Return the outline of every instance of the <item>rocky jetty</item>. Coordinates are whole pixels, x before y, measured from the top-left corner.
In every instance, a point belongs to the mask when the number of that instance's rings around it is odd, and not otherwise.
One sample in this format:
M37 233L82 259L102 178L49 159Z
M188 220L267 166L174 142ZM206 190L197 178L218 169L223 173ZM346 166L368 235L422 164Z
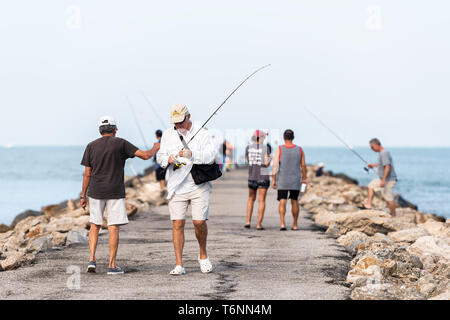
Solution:
M311 165L308 169L308 189L305 195L301 198L300 203L303 207L313 213L312 220L326 228L326 233L336 237L338 242L353 255L346 281L352 290L351 299L358 300L370 300L399 299L403 300L418 299L450 299L450 220L413 209L415 207L398 195L396 217L391 217L387 202L377 193L373 205L376 210L362 210L358 209L366 200L368 196L367 187L357 185L349 179L328 175L314 177L315 167Z
M0 225L0 271L15 269L23 265L32 263L35 259L36 254L44 250L59 249L70 244L88 241L88 231L90 227L89 216L89 207L84 210L79 205L79 199L71 199L62 203L43 207L40 211L27 211L17 216L11 226ZM158 206L166 203L166 190L161 191L159 185L156 181L154 171L148 170L149 174L141 177L126 177L126 201L127 213L129 217L144 211L149 211L149 206ZM105 219L102 228L108 228Z

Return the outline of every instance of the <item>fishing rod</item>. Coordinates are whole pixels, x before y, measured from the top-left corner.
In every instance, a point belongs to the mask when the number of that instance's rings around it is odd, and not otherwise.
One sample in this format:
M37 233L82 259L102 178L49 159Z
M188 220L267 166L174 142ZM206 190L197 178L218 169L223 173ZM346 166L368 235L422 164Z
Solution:
M148 150L149 149L146 142L145 137L141 128L137 117L132 104L128 96L126 96L126 99L132 112L134 119L144 143L144 147ZM127 162L133 172L141 185L142 187L143 185L143 183L131 162Z
M142 128L140 127L138 119L135 112L132 104L128 96L126 96L126 99L132 112L133 116L139 131L144 143L144 145L147 150L149 149L146 142L145 137L143 133Z
M369 166L368 168L369 163L357 152L353 149L353 147L349 145L341 138L330 128L318 117L311 111L308 108L304 107L305 110L309 113L324 127L331 133L340 141L354 154L367 165L364 168L365 171L369 172ZM372 167L371 169L375 172L375 171Z
M190 143L192 141L202 128L206 127L205 126L209 121L217 112L227 101L245 82L258 72L263 69L271 65L270 63L259 68L242 81L227 97L212 114L204 123L198 130L190 139L187 143L186 145Z
M166 124L164 122L160 117L157 111L156 110L153 105L144 93L144 92L141 91L141 93L148 104L152 109L154 113L160 122L163 128L167 128Z

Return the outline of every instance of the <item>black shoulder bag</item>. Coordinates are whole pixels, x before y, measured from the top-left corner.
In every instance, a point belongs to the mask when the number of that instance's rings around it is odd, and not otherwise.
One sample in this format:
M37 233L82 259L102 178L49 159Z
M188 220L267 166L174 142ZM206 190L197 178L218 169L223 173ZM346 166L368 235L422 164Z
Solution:
M197 185L210 181L215 180L223 175L220 169L218 164L214 161L214 163L210 164L193 164L192 168L190 172L195 183ZM184 140L183 136L178 133L179 137L185 148L190 150Z

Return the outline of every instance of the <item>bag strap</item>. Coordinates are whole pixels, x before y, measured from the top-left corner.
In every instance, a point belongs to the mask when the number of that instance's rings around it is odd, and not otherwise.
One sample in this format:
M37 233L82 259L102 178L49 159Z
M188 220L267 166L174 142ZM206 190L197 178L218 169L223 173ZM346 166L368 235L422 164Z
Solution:
M185 141L183 136L177 131L177 133L183 145L186 150L190 150L190 149Z

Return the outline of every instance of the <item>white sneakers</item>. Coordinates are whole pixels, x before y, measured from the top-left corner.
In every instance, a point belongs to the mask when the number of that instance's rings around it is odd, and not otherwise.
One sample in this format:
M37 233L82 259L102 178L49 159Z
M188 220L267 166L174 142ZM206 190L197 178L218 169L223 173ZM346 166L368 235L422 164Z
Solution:
M205 259L200 259L200 257L199 255L198 261L200 265L201 272L204 273L210 273L213 269L213 267L208 257ZM180 265L176 265L176 266L171 272L170 270L170 275L182 275L186 273L184 267Z

